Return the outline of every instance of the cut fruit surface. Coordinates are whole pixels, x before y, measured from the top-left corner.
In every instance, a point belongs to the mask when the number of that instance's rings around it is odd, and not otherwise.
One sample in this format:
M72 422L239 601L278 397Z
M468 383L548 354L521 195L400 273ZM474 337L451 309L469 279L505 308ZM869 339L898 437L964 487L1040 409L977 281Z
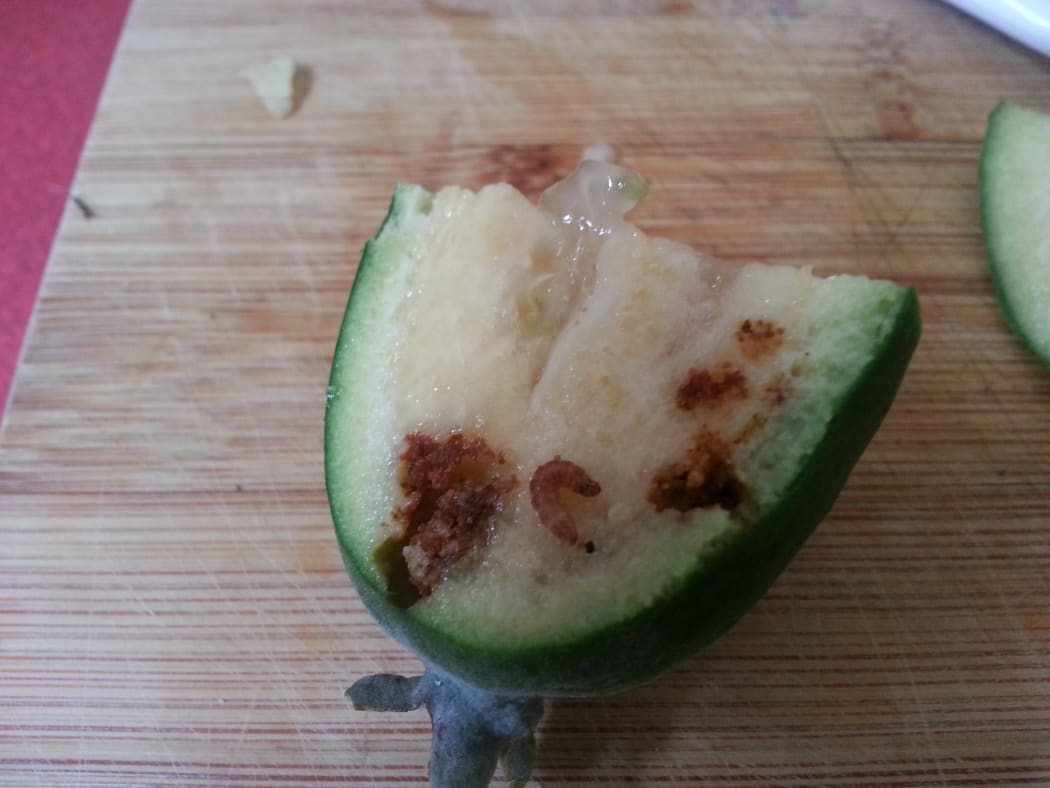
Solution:
M1050 365L1050 116L1002 102L990 116L980 162L980 199L985 243L989 253L991 269L1003 310L1013 329L1044 363Z
M533 204L508 185L494 185L475 192L449 187L433 195L416 186L398 186L385 224L365 250L342 326L332 370L326 425L326 481L343 556L366 604L389 631L427 659L481 687L508 693L585 694L624 688L648 679L720 634L758 599L828 510L896 393L919 333L918 300L909 288L856 276L816 277L806 270L762 265L726 266L671 241L647 237L622 217L647 191L640 177L614 165L589 161Z

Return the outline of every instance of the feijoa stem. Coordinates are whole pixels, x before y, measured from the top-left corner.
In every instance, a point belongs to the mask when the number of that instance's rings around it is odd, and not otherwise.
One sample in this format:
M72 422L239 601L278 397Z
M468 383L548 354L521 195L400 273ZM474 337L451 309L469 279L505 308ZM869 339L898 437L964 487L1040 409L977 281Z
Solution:
M502 758L505 777L512 786L522 786L529 780L535 753L534 732L544 712L543 698L498 695L475 687L428 664L423 675L410 678L391 674L378 674L359 679L345 693L357 709L383 711L411 711L425 705L432 720L432 750L429 768L430 785L434 788L484 788L490 784L498 763Z

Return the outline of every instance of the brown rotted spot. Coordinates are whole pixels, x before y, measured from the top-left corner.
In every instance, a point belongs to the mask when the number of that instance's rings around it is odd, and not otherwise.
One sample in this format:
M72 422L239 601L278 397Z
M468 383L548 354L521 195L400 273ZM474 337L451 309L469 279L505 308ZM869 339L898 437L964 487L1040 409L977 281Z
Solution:
M739 368L729 362L724 362L713 370L691 369L686 380L679 387L676 394L676 404L679 409L689 411L700 408L714 409L730 402L746 399L749 394L747 380Z
M406 436L406 450L401 454L402 472L401 485L406 501L393 513L394 535L383 543L375 553L376 563L386 578L391 597L396 603L407 606L431 593L451 566L486 542L493 518L501 508L503 496L517 483L515 477L501 469L506 460L481 438L468 438L457 432L442 440L418 432Z
M748 319L743 321L736 332L736 339L745 358L752 362L758 362L772 357L782 347L784 340L784 328L770 321L760 319L752 320Z
M556 456L553 460L544 463L537 468L530 481L530 499L540 523L561 540L571 545L578 544L579 536L569 513L560 497L560 492L564 490L586 497L594 497L600 494L602 488L579 465ZM595 550L592 542L587 542L584 547L589 554Z
M734 445L740 446L752 440L765 425L767 422L767 418L764 414L758 413L754 413L733 440Z
M765 387L763 395L763 403L771 408L779 407L786 401L791 391L791 385L788 379L783 375L778 375L769 382Z
M658 512L671 508L684 513L694 509L715 506L731 511L739 505L744 493L744 487L736 473L731 460L729 447L723 439L711 432L704 430L698 433L684 461L674 463L664 467L654 477L650 485L648 499Z

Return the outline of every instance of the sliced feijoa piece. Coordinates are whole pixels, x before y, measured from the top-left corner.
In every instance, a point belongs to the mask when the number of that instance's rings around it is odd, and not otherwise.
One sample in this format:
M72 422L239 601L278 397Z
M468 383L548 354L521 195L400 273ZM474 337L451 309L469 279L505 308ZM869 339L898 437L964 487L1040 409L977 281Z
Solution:
M990 114L980 162L980 199L985 243L989 253L991 269L1002 308L1013 329L1044 363L1050 364L1050 116L1008 103L1002 103Z
M829 508L893 399L919 335L919 310L913 290L858 276L815 277L808 270L764 265L724 265L671 241L648 237L622 217L647 191L641 178L613 164L588 161L533 205L507 184L474 191L448 187L433 195L416 186L398 186L385 224L366 247L341 330L331 375L326 428L326 478L332 512L348 568L369 608L393 634L435 665L485 689L518 694L589 694L635 685L664 670L723 632L761 596Z

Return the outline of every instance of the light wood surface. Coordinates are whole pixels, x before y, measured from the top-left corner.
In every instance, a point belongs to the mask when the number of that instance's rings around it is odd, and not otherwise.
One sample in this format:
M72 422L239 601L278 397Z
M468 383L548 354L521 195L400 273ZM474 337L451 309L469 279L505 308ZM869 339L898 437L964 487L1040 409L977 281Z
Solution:
M1050 785L1050 379L1004 327L988 280L977 211L976 164L986 116L1001 98L1050 112L1050 63L933 0L517 3L179 2L140 0L134 6L74 189L96 216L69 207L48 272L0 441L0 785L424 785L429 736L425 711L395 717L350 710L341 691L366 671L414 671L416 662L384 635L363 609L341 567L322 485L322 424L328 364L359 251L381 220L395 180L471 186L507 179L532 195L569 170L585 145L607 142L654 186L634 218L644 228L740 263L752 259L893 278L919 287L926 332L898 401L831 515L763 602L715 646L651 686L616 697L554 702L541 729L538 785ZM313 86L298 114L282 122L266 115L238 71L280 53L311 66Z

